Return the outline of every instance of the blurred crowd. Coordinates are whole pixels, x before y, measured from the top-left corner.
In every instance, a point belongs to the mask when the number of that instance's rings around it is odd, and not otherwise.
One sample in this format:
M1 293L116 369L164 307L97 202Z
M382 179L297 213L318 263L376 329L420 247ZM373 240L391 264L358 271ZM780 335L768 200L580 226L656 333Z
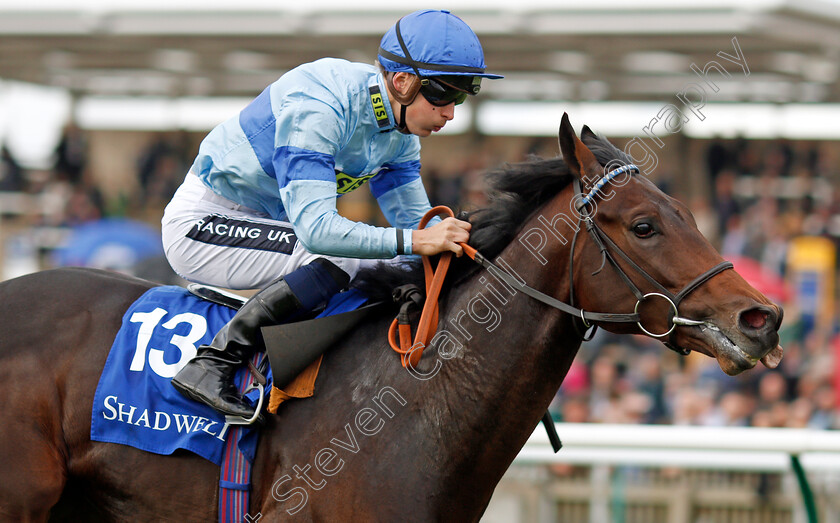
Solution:
M159 235L159 221L163 208L177 189L194 157L194 153L185 133L151 133L135 158L134 188L109 199L105 196L91 164L90 136L84 130L69 122L63 129L47 168L24 168L4 144L0 149L0 220L3 220L0 277L9 278L37 270L63 265L82 265L119 271L147 278L162 283L180 283L179 279L164 260ZM79 234L83 234L88 251L80 252Z
M837 410L833 345L810 335L803 343L792 338L783 343L785 354L780 367L772 370L760 365L735 377L725 375L714 359L698 354L683 356L671 352L658 342L646 338L626 337L618 338L603 332L583 347L549 410L556 420L570 422L633 423L714 426L744 426L840 429L840 417Z
M778 369L759 367L736 377L725 376L713 359L695 354L680 356L654 340L636 336L615 336L602 331L584 345L549 410L557 420L581 422L646 423L787 427L839 429L840 366L834 357L840 350L837 321L819 323L808 319L798 310L794 294L785 291L773 296L787 310L781 334L785 355ZM788 250L794 237L819 236L840 247L840 191L836 190L840 163L822 143L774 141L712 140L706 145L705 162L709 183L705 195L674 194L689 205L701 230L728 259L752 260L766 273L783 283L788 280ZM36 175L20 167L5 146L0 153L0 193L51 195L52 209L31 227L71 227L111 216L126 216L139 209L162 209L180 183L196 151L188 136L179 133L151 134L135 160L138 191L125 202L106 202L90 174L88 137L77 127L68 125L55 151L53 169ZM471 154L460 157L443 171L429 164L423 175L433 203L460 209L480 207L485 203L483 173L489 168L533 154L545 157L556 155L556 141L537 139L514 154L477 140ZM372 199L355 208L364 209L356 219L377 219ZM656 181L667 191L676 184L666 176ZM349 210L353 200L345 197Z
M32 225L71 226L96 220L108 216L121 216L140 214L137 210L151 207L162 210L180 184L195 155L186 133L163 133L151 134L135 160L136 191L112 201L106 201L97 181L92 174L89 159L89 138L84 130L71 123L65 126L51 158L51 167L47 169L26 169L19 164L5 145L0 146L0 192L47 197L53 205L43 213L28 213Z

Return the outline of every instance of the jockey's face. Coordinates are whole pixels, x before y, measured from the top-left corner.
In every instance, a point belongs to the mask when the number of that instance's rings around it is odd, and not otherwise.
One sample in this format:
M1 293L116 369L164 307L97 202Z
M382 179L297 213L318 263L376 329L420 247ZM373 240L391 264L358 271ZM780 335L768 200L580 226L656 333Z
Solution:
M454 102L444 106L437 106L430 104L423 96L418 95L406 111L406 124L408 129L411 133L421 137L429 136L431 133L439 131L446 123L454 118L455 110L455 104Z
M420 137L425 137L440 130L448 121L454 119L455 107L454 101L444 106L436 106L427 101L425 97L418 93L406 108L405 123L409 132ZM394 88L402 92L410 90L415 76L408 73L395 73L393 81ZM400 103L392 99L392 109L398 119L402 108Z

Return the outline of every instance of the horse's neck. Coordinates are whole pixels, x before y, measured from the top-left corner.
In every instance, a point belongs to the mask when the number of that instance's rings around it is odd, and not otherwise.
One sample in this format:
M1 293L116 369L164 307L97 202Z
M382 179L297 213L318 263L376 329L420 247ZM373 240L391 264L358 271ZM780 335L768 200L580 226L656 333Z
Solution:
M559 386L581 342L570 318L501 283L486 271L480 271L452 289L443 304L438 333L414 374L399 367L399 358L379 341L385 322L363 326L327 357L323 371L327 378L313 403L285 405L271 438L261 447L264 457L261 478L287 478L279 492L303 485L297 476L292 476L293 465L312 464L320 448L328 445L340 454L346 469L328 480L359 506L391 507L389 495L399 498L399 514L408 511L420 519L468 520L481 513L498 481L537 424ZM544 265L516 240L498 256L530 285L563 300L568 298L568 248L556 240L541 251L550 262ZM406 491L371 492L358 486L358 478L375 477L378 485L405 485ZM299 427L311 427L311 434L302 435ZM404 497L419 488L423 495ZM319 503L332 504L331 498L320 498ZM523 230L539 223L536 217ZM343 493L334 500L345 501Z
M424 401L423 415L417 418L418 430L434 440L428 448L442 464L441 475L452 486L490 481L495 485L538 422L559 387L580 345L581 338L567 315L541 304L499 281L486 271L482 271L454 291L450 297L440 326L464 345L451 359L443 361L438 375L428 381L433 384ZM498 257L531 285L562 300L568 299L568 248L559 241L545 247L541 254L550 261L545 265L516 239ZM453 346L448 344L446 351L452 353Z

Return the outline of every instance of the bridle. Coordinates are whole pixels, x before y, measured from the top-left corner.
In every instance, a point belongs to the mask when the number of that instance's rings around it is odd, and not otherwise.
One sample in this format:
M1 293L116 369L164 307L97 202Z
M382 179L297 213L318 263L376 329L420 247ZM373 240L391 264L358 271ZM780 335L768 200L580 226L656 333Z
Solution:
M641 172L636 165L628 164L611 171L598 181L588 193L583 194L580 179L575 179L575 206L579 216L578 225L571 243L569 269L570 293L569 303L565 303L528 286L478 253L474 257L475 261L514 288L539 301L580 319L586 329L592 328L590 334L583 333L583 340L590 339L597 327L594 323L635 323L643 333L655 338L669 338L663 344L684 355L690 352L686 349L680 349L674 342L674 331L677 326L694 326L706 324L707 322L680 317L678 307L685 297L722 271L733 268L733 264L727 261L721 262L695 278L674 295L628 256L595 222L591 204L604 186L620 174ZM592 275L597 275L608 261L632 292L637 300L633 313L604 313L587 311L574 307L574 253L578 235L583 225L602 254L602 264ZM669 319L670 326L667 331L660 333L651 332L643 326L638 310L643 301L654 298L662 298L670 304ZM643 293L618 263L612 253L617 255L657 290L653 292Z
M578 318L587 329L592 328L588 339L585 331L580 334L583 340L591 339L597 327L596 322L617 323L635 323L641 331L654 338L670 336L664 345L686 356L690 350L678 348L673 339L676 325L693 326L708 324L707 322L678 317L678 306L685 297L717 274L733 267L732 262L722 262L698 276L676 294L670 292L622 251L594 221L594 213L588 206L607 183L622 173L640 172L637 166L629 164L608 172L585 196L582 192L580 180L575 180L575 206L580 216L571 245L569 266L570 286L570 303L562 302L527 285L483 256L474 248L465 243L460 244L465 254L508 285L545 304ZM606 313L585 311L574 306L574 253L578 235L583 223L602 254L602 265L593 275L601 271L607 259L638 299L633 313ZM422 355L423 349L431 343L438 324L438 297L453 253L444 253L441 257L436 271L432 269L428 256L422 257L426 281L426 297L416 335L412 340L409 310L423 301L418 288L402 291L399 287L394 294L395 300L403 303L400 313L389 328L388 339L391 348L400 354L403 366L414 370ZM652 333L642 325L638 309L642 302L653 297L663 298L672 306L669 315L670 328L664 333ZM642 293L616 261L611 251L615 252L634 270L655 287L658 292ZM553 448L556 453L562 446L550 414L546 412L542 420ZM418 228L422 229L432 217L442 214L454 215L448 207L432 208L421 220Z

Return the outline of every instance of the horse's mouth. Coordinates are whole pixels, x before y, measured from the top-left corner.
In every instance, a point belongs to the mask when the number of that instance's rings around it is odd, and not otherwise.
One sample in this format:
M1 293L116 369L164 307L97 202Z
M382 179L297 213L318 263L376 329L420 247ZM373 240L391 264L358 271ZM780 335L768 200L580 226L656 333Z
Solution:
M767 368L776 368L781 360L783 352L782 346L778 345L761 356L752 354L740 346L725 334L722 330L712 323L706 323L698 327L702 338L711 346L713 355L717 360L722 370L727 374L733 376L756 366L760 360Z

